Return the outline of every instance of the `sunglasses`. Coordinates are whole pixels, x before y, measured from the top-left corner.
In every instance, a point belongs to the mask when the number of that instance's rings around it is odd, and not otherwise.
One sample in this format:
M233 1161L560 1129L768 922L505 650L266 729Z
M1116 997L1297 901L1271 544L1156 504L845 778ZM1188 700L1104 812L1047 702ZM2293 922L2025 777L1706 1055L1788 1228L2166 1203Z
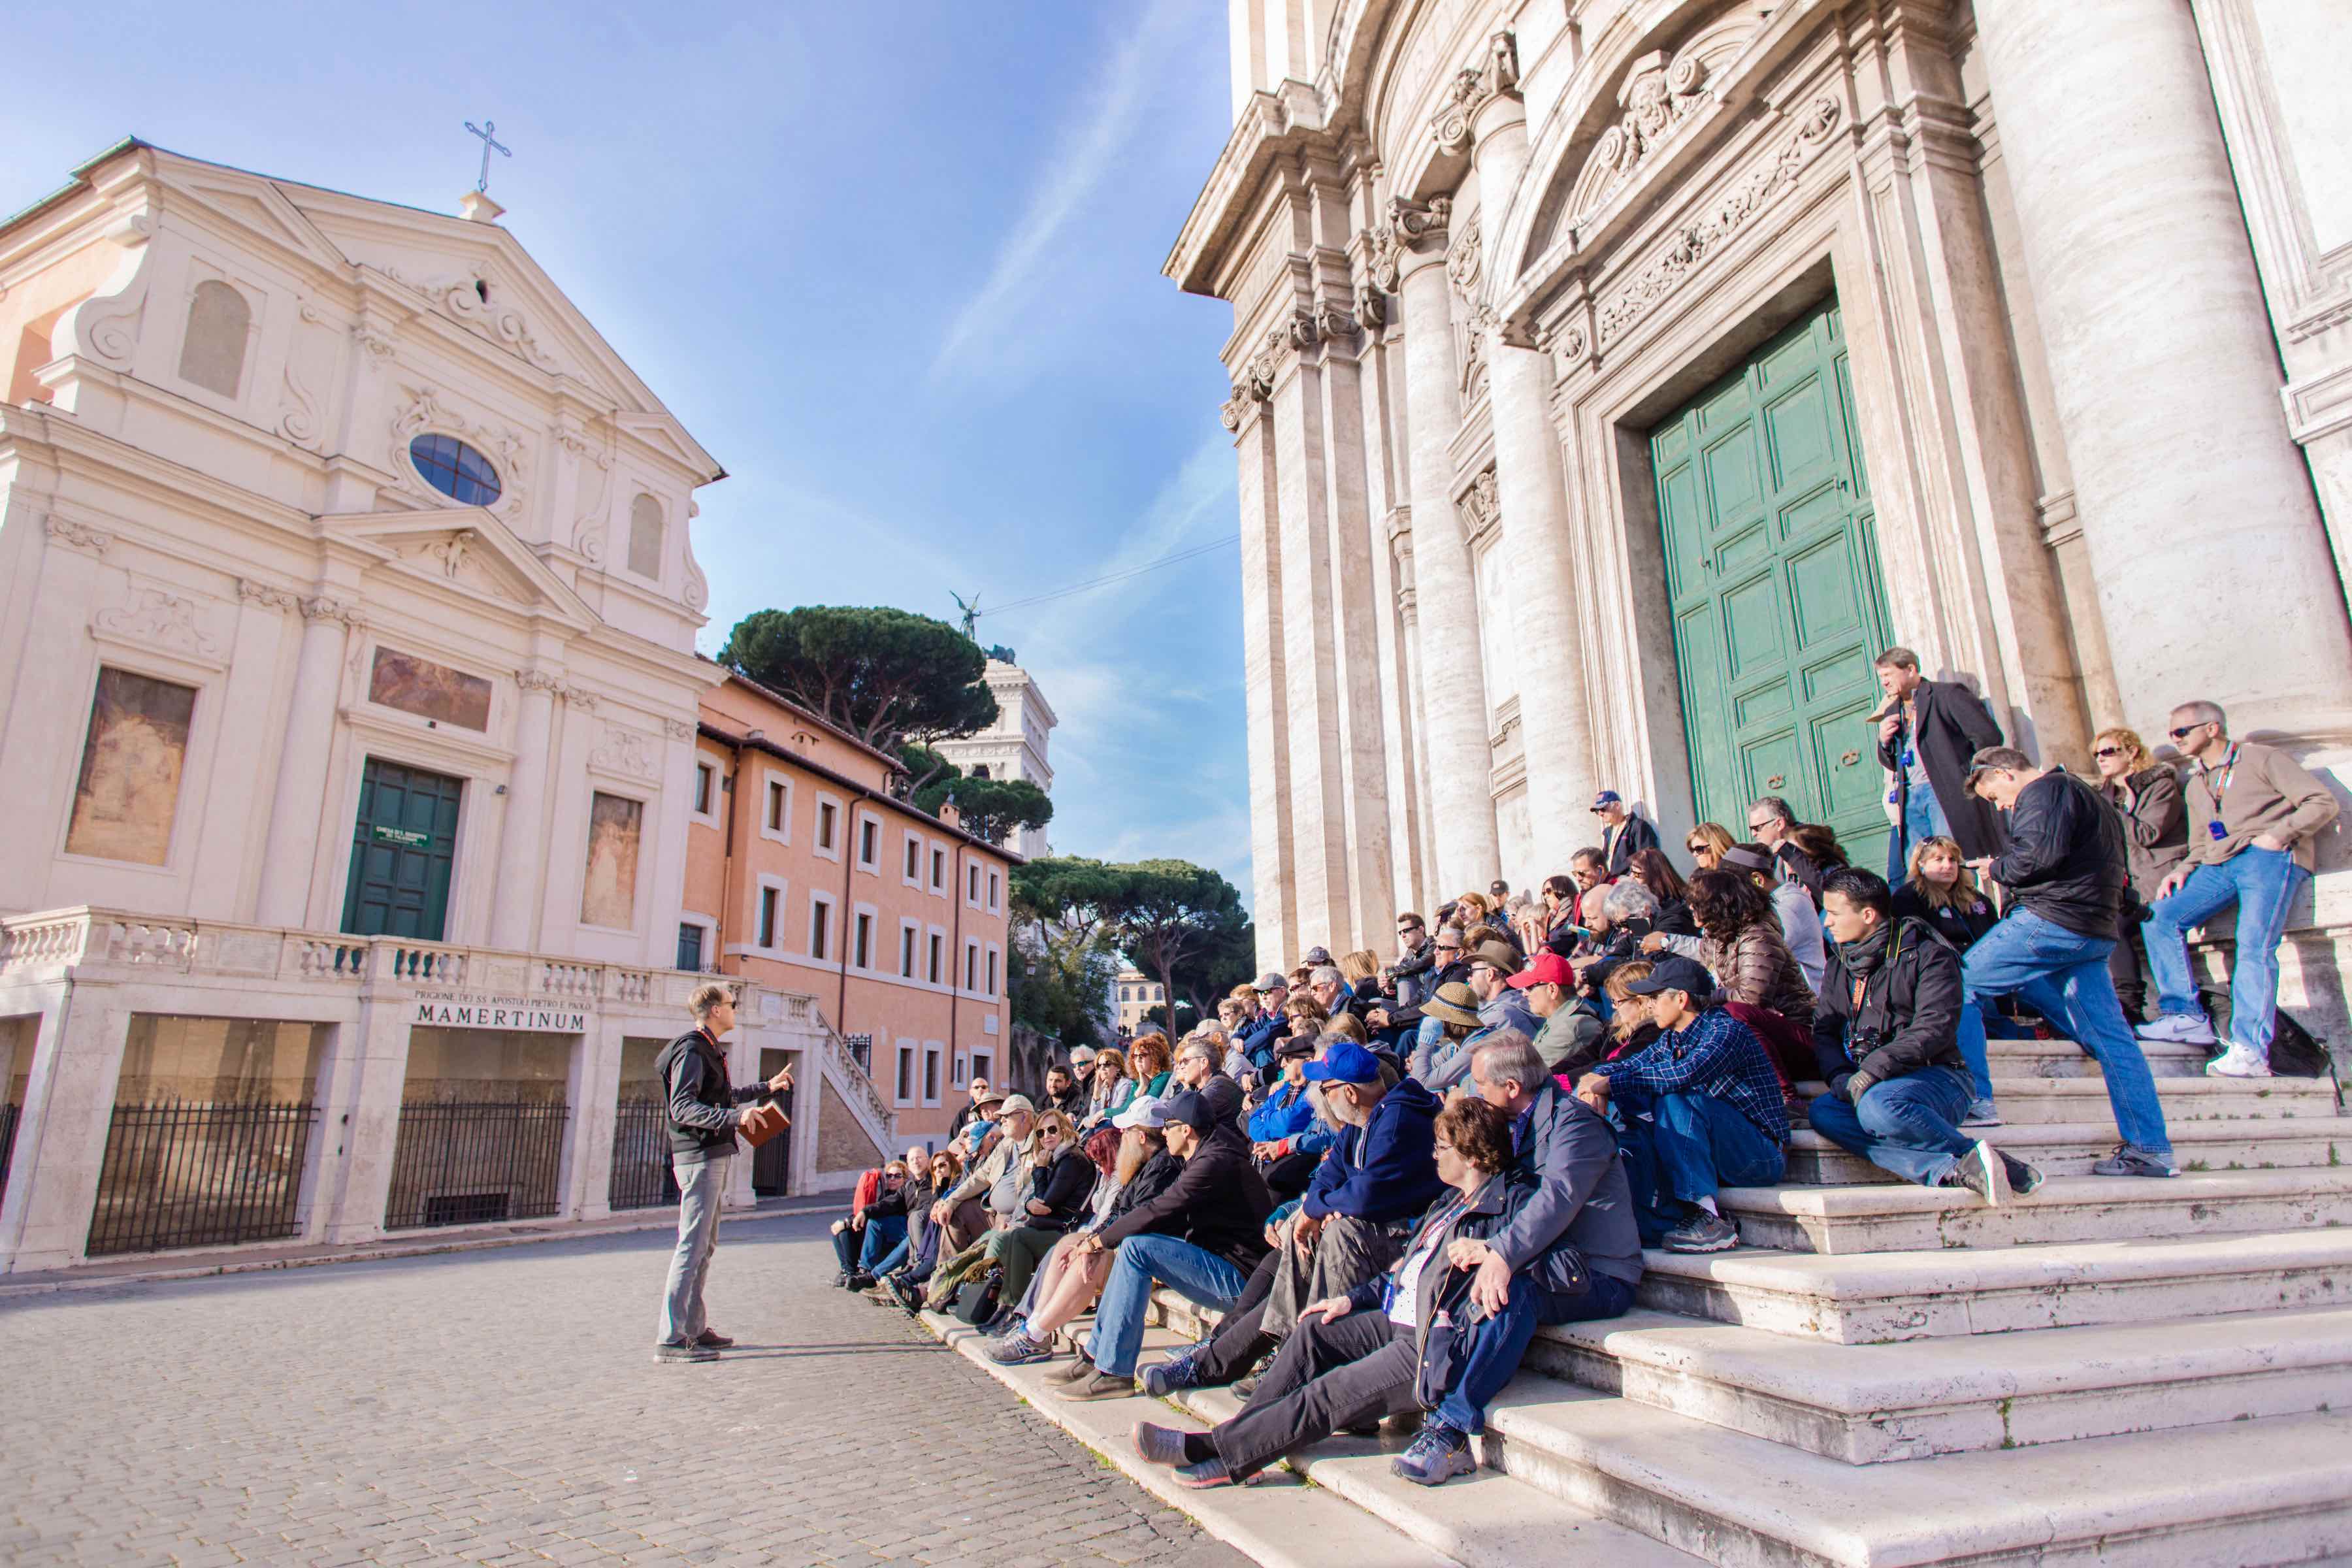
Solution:
M1686 851L1694 855L1703 855L1712 852L1712 846L1702 843L1686 843L1685 847Z
M2205 727L2210 721L2202 721L2185 727L2172 729L2168 731L2169 737L2177 742L2184 739L2198 730Z
M1464 950L1458 945L1450 946L1440 943L1435 948L1435 952L1442 953L1458 953Z
M2101 758L2124 755L2127 754L2123 748L2109 746L2095 749L2093 754Z
M1776 819L1766 819L1762 821L1750 820L1748 825L1751 832L1759 834L1766 828L1771 826Z

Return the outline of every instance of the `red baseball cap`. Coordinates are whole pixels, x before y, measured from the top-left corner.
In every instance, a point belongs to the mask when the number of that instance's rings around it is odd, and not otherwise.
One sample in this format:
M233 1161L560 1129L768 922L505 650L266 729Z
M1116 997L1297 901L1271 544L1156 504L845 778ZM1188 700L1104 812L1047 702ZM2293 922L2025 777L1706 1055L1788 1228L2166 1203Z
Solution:
M1555 952L1547 950L1539 952L1530 962L1527 969L1509 977L1507 983L1512 987L1524 990L1538 984L1551 984L1571 988L1576 983L1573 971L1569 963Z

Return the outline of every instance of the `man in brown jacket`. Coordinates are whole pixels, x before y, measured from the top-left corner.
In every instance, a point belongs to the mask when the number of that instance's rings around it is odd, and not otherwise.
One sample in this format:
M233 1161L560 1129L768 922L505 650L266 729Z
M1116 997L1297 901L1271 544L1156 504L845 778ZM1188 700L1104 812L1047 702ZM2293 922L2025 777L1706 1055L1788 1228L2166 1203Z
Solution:
M2276 952L2292 903L2312 878L2315 836L2336 817L2338 805L2323 784L2285 753L2269 746L2230 739L2221 707L2199 700L2174 709L2168 734L2191 764L2185 783L2189 846L2187 860L2163 879L2142 931L2158 994L2159 1016L2137 1028L2143 1039L2212 1044L2216 1037L2197 1000L2184 935L2234 902L2238 909L2231 976L2231 1044L2206 1070L2231 1077L2268 1077L2278 977Z

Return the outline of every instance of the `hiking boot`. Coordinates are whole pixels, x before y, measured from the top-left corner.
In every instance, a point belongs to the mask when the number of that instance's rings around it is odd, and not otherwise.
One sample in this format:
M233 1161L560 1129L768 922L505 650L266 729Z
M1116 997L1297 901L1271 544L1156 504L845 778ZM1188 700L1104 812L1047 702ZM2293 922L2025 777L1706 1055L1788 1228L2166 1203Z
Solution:
M1032 1338L1024 1330L1016 1329L988 1348L986 1352L993 1363L1008 1366L1024 1364L1053 1359L1055 1353L1050 1345Z
M844 1283L843 1288L852 1291L861 1291L871 1288L876 1282L874 1276L861 1271L852 1272Z
M2011 1192L2019 1196L2029 1194L2037 1189L2043 1182L2043 1173L2038 1167L2000 1152L1997 1152L2004 1167Z
M1118 1376L1089 1366L1087 1375L1055 1388L1056 1396L1066 1401L1081 1402L1131 1397L1139 1392L1133 1376Z
M2265 1056L2258 1055L2242 1044L2232 1043L2227 1049L2206 1065L2204 1071L2209 1076L2245 1079L2270 1078L2273 1074Z
M1391 1464L1392 1473L1416 1484L1430 1487L1440 1485L1455 1476L1470 1474L1477 1468L1467 1436L1445 1422L1432 1417L1406 1452Z
M1045 1381L1053 1384L1065 1384L1076 1383L1096 1370L1085 1352L1081 1349L1070 1363L1055 1368L1045 1374Z
M2094 1164L2091 1174L2101 1176L2167 1178L2176 1175L2177 1172L2168 1158L2159 1157L2126 1144L2119 1145L2115 1154Z
M1999 1126L2004 1122L1990 1098L1972 1100L1960 1124L1961 1128Z
M2181 1044L2210 1045L2216 1043L2216 1037L2208 1019L2200 1013L2163 1013L2156 1020L2137 1026L2136 1034L2142 1040Z
M2006 1201L2011 1194L2007 1171L1999 1153L1987 1143L1980 1141L1975 1143L1943 1179L1942 1185L1965 1187L1981 1198L1990 1205L1997 1206Z
M1704 1254L1727 1250L1740 1245L1737 1228L1718 1215L1701 1208L1666 1235L1664 1245L1667 1251L1684 1254Z
M1148 1462L1171 1467L1182 1466L1185 1462L1185 1435L1182 1431L1150 1423L1139 1422L1133 1429L1132 1441L1137 1453Z
M918 1315L923 1308L923 1299L917 1288L899 1276L892 1275L882 1282L898 1304L910 1316Z
M1237 1380L1230 1385L1230 1390L1234 1396L1245 1402L1254 1395L1259 1381L1257 1375L1251 1375Z
M1140 1380L1144 1394L1155 1398L1165 1398L1176 1392L1201 1386L1201 1379L1195 1368L1193 1352L1188 1352L1171 1357L1143 1371Z
M1232 1475L1222 1458L1213 1457L1196 1464L1178 1467L1173 1473L1178 1483L1191 1489L1202 1489L1240 1484L1237 1479Z
M694 1344L715 1351L732 1347L736 1343L735 1340L707 1327L692 1341Z
M661 1342L656 1345L655 1354L656 1362L667 1363L711 1362L719 1359L719 1351L697 1343L686 1342Z

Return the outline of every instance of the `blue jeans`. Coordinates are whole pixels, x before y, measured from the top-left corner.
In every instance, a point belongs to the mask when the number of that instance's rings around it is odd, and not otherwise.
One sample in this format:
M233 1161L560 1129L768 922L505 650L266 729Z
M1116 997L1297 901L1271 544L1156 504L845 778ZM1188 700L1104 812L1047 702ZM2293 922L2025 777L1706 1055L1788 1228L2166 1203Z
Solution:
M1770 1186L1781 1181L1785 1172L1785 1150L1727 1101L1699 1092L1651 1095L1635 1089L1612 1093L1624 1124L1619 1139L1629 1165L1638 1226L1646 1244L1653 1245L1685 1217L1684 1210L1715 1195L1721 1186Z
M2125 1019L2106 966L2113 941L2083 936L2021 908L2015 910L1966 952L1962 970L1964 1005L1960 1018L1961 1047L1971 1061L1980 1059L1985 1045L1981 1009L2000 995L2014 994L2046 1019L2062 1027L2099 1062L2120 1135L2127 1145L2169 1161L2171 1150L2156 1089L2139 1046Z
M2293 900L2311 879L2289 853L2249 847L2219 865L2198 865L2174 894L2155 902L2142 930L2150 972L2157 984L2160 1015L2192 1015L2200 1012L2187 953L2185 931L2201 925L2233 901L2239 906L2231 976L2231 1035L2232 1041L2266 1058L2273 1033L2278 980L2277 951Z
M1970 1100L1968 1079L1955 1068L1933 1067L1870 1086L1855 1105L1829 1095L1812 1100L1807 1114L1812 1129L1843 1148L1909 1182L1937 1187L1974 1144L1958 1127Z
M846 1228L832 1235L837 1258L843 1273L862 1272L877 1278L905 1260L907 1221L903 1215L869 1216L866 1226Z
M1138 1235L1120 1243L1100 1300L1086 1349L1089 1359L1099 1371L1116 1376L1131 1376L1139 1349L1153 1281L1163 1282L1196 1303L1222 1312L1231 1307L1248 1283L1247 1277L1232 1262L1179 1238L1160 1235Z
M1982 1005L1971 999L1964 1004L1958 1026L1958 1041L1969 1074L1973 1099L1990 1103L1994 1099L1986 1040L1990 1031L1986 1023ZM2014 1037L2005 1034L1999 1037Z
M677 1344L692 1341L709 1326L703 1300L704 1287L717 1244L720 1206L731 1156L725 1155L694 1163L672 1163L680 1194L678 1235L667 1274L658 1333L660 1343Z
M1913 785L1905 796L1903 818L1889 835L1887 880L1890 886L1900 889L1907 879L1907 862L1911 848L1930 837L1950 837L1950 825L1931 787L1925 784Z
M1483 1430L1484 1411L1516 1373L1538 1325L1606 1320L1622 1315L1633 1303L1633 1288L1612 1277L1591 1273L1591 1289L1582 1297L1562 1298L1537 1287L1524 1272L1514 1278L1506 1310L1475 1329L1460 1371L1435 1410L1436 1415L1458 1430L1474 1435Z

